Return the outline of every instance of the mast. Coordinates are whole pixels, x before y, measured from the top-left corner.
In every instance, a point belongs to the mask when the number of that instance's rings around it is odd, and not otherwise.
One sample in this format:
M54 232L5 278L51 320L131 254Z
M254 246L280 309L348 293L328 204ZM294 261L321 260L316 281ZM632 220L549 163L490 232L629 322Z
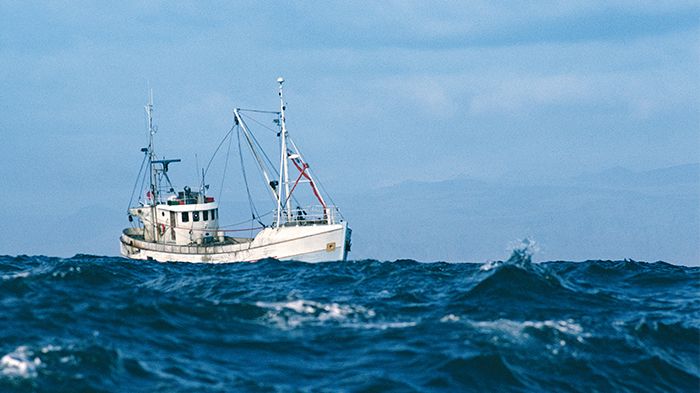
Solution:
M150 182L149 191L151 198L150 207L151 205L151 229L153 234L153 238L157 241L156 218L156 203L158 197L157 182L157 173L154 167L155 156L154 147L154 136L156 132L155 128L153 125L153 92L151 88L149 92L149 99L148 103L145 107L147 117L149 137L148 156L150 175Z
M285 111L286 107L284 102L283 93L283 88L284 78L280 77L277 80L279 87L280 106L281 140L280 169L279 185L284 184L284 197L286 200L286 207L285 205L287 220L288 222L292 220L291 203L289 196L289 185L287 143L287 135ZM282 195L280 189L278 201L277 225L279 226L281 217L282 204L283 202Z

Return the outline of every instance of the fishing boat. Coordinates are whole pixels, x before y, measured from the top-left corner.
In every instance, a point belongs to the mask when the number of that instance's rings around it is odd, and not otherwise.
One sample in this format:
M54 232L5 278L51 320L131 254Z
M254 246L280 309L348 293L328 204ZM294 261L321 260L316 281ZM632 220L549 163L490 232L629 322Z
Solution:
M141 150L144 156L132 197L132 202L140 179L143 186L137 203L130 202L127 213L131 226L123 230L120 239L121 254L129 259L205 263L252 262L267 258L313 262L346 260L351 246L351 230L336 206L328 204L309 165L288 132L286 122L286 105L283 92L284 78L278 78L279 111L248 110L237 108L233 110L234 125L224 139L238 135L239 154L243 145L250 151L265 183L264 187L271 198L268 223L264 221L264 215L257 214L250 191L242 154L240 162L252 216L249 221L259 224L259 228L243 228L250 236L235 236L242 230L219 224L219 202L209 193L209 186L205 184L205 170L202 168L202 179L196 190L186 186L176 191L168 174L171 165L182 160L159 158L154 151L153 96L151 92L146 109L149 145ZM246 122L245 114L251 112L272 115L279 146L279 164L273 164ZM297 204L296 196L304 184L309 186L307 190L315 199L315 204L303 207Z

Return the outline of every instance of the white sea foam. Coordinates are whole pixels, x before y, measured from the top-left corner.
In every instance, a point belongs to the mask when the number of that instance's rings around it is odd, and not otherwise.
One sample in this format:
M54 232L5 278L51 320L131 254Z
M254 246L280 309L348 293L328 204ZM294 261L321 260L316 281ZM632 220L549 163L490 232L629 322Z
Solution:
M2 275L2 279L5 280L9 280L19 278L25 278L29 276L31 272L25 271L22 272L19 272L11 274Z
M540 251L540 247L534 239L524 238L511 242L508 247L509 252L528 257L531 257Z
M571 319L567 320L563 320L555 321L550 320L542 321L527 321L523 322L524 327L533 327L540 330L543 330L543 328L551 328L556 330L562 333L572 335L577 335L582 333L583 331L582 327Z
M57 277L64 278L69 274L73 272L78 272L78 274L81 270L79 266L74 267L72 266L65 271L56 271L52 273L52 277Z
M45 354L50 352L61 351L62 349L63 348L59 346L55 346L51 344L49 344L41 349L41 352Z
M528 238L517 240L509 243L508 250L511 254L507 261L494 261L490 260L484 263L480 267L480 271L489 271L505 264L512 265L526 265L531 263L532 257L540 251L540 248L535 240Z
M323 303L310 300L297 299L283 302L256 302L257 306L271 309L267 312L266 317L281 329L292 329L306 325L322 325L329 322L335 322L338 326L358 329L375 329L380 330L409 328L417 325L416 321L376 321L377 314L374 310L358 305L334 303Z
M442 322L456 322L460 320L459 316L457 316L453 314L449 314L444 316L439 320Z
M387 298L392 296L393 294L387 290L385 288L378 293L377 294L376 296L380 298Z
M363 329L368 329L370 330L375 329L380 330L395 329L399 329L411 327L416 326L418 322L409 321L407 322L371 322L351 324L343 325L345 326Z
M329 321L335 321L339 322L363 320L375 317L375 312L362 306L341 304L337 303L324 303L301 299L279 302L256 302L257 306L270 309L267 314L268 318L281 328L294 328L304 324L322 323Z
M583 342L585 338L590 337L589 333L584 332L582 326L571 319L563 320L527 321L515 321L503 319L492 321L466 321L467 324L480 330L488 332L504 334L515 341L529 340L531 336L529 329L533 329L541 331L552 330L561 335L569 336L575 339L579 342ZM565 337L560 336L556 343L562 346L566 345ZM445 322L445 316L441 321Z
M324 303L301 299L280 302L256 302L257 306L270 309L265 316L281 329L293 329L305 325L320 325L330 322L334 322L341 326L362 329L376 329L380 330L408 328L418 324L414 321L375 321L376 314L374 310L358 305L352 305L336 303Z
M365 314L369 317L374 316L374 311L361 306L351 305L345 305L337 303L328 303L328 304L307 300L299 299L282 302L257 302L256 305L267 308L271 308L278 311L290 310L300 314L312 314L316 316L321 320L336 319L342 319L352 314Z
M488 271L492 270L497 267L502 265L504 263L501 261L486 261L488 262L482 264L479 269L481 271Z
M32 351L25 346L21 346L0 358L0 374L7 377L26 378L35 378L37 375L37 368L41 363L40 357L35 357Z

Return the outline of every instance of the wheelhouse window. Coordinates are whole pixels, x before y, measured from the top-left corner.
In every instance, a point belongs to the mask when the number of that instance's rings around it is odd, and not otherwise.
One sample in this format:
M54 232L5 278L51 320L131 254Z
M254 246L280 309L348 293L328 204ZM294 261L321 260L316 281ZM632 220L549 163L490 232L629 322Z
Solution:
M217 209L212 209L211 212L211 219L213 220L217 219L216 218Z
M194 222L198 222L200 219L199 211L194 211L192 215L193 216L193 220Z
M182 220L182 222L189 222L189 213L187 212L182 212L181 218Z
M209 219L208 214L209 216L209 212L210 211L206 210L202 212L203 214L202 220L204 221L208 221Z

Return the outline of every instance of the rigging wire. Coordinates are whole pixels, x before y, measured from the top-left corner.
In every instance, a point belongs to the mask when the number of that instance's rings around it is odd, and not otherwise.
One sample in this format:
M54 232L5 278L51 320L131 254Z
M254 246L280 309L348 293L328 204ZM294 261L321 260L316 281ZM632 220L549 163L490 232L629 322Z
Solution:
M261 151L269 166L268 170L276 176L274 177L279 177L279 173L275 165L271 161L265 150L261 145L253 133L251 131L250 135L256 146ZM251 120L256 123L260 126L274 133L279 136L280 131L272 129L256 119L249 115L241 114L241 116L247 119ZM298 206L301 204L294 194L291 195L292 201ZM257 111L249 110L250 111L264 113L270 113L275 114L279 116L280 112Z
M262 153L264 157L267 161L269 165L269 170L278 177L279 173L267 154L253 133L251 131L250 135L255 144ZM251 119L254 121L256 120L249 116L244 116L247 118ZM271 130L276 133L278 132L273 130ZM257 122L260 124L262 123Z
M331 194L327 191L323 183L314 170L313 173L310 167L309 171L315 179L314 183L318 184L322 191L325 196L328 197L331 204L335 209L343 220L345 220L345 218L342 214L338 208L338 206L333 199ZM295 143L291 137L289 137L290 142L294 148L298 150Z
M252 220L256 220L258 223L264 227L267 226L258 218L259 214L256 208L251 195L249 185L247 180L247 176L244 164L240 138L240 127L237 132L237 136L239 156L241 168L242 173L247 194L249 205L251 209Z
M272 187L274 187L272 182L275 178L279 177L279 173L276 167L272 162L264 149L256 137L254 133L246 131L248 127L243 118L243 116L241 116L242 127L244 127L245 134L250 148L251 154L256 157L261 168L264 179L265 188ZM273 202L278 203L277 195L278 189L273 188ZM266 172L274 175L273 179L268 179L265 175ZM264 160L259 158L258 152L262 153ZM250 116L245 116L246 118L250 118ZM279 183L276 187L280 187Z
M323 184L316 173L314 171L313 175L316 180L316 181L325 195L328 197L332 205L341 218L341 219L345 220L345 218L338 208L338 206L333 199L330 193L328 193Z
M226 228L238 226L247 223L251 222L253 220L247 219L242 221L231 224L223 225L219 225L219 228ZM270 210L264 214L258 216L258 218L261 218L266 217L274 213L275 212L274 210Z
M257 221L263 228L268 227L260 219L273 213L274 210L261 215L254 203L247 178L247 173L245 169L240 137L240 126L234 125L224 136L218 145L204 170L204 174L208 173L209 168L228 138L226 157L220 189L219 198L220 201L226 176L232 141L232 134L235 128L237 131L237 140L239 153L239 157L248 200L251 210L252 220L247 220L239 223L223 226L221 227L228 227L240 225L246 222L250 222ZM279 172L254 134L250 133L251 138L257 148L262 154L267 162L269 169L274 175L279 176ZM129 204L131 206L138 182L144 167L147 156L144 156L132 193ZM271 128L249 115L244 116L262 127L278 135L279 132ZM334 201L317 177L316 181L334 206ZM292 199L299 206L299 201L294 193L290 193L287 197ZM279 116L279 112L248 110L246 111L253 112L275 114ZM147 172L141 179L141 188L145 184ZM294 143L290 137L290 143Z
M259 125L264 128L278 135L279 131L272 128L259 121L251 116L247 115L244 116L246 117ZM275 113L279 114L278 112Z
M144 155L139 171L134 184L130 198L129 204L127 208L127 213L133 202L133 198L137 188L139 180L141 177L141 173L143 170L145 163L147 159L147 155Z
M271 114L275 114L279 115L281 113L278 111L270 111L262 110L250 109L246 109L238 108L238 111L241 112L241 111L250 112L262 113Z
M223 188L224 182L226 175L228 164L230 153L232 138L229 138L229 143L227 149L225 163L221 183L219 190L219 194L218 199L221 203L221 196L223 192ZM221 145L226 138L229 137L233 130L236 126L234 125L224 138L217 148L214 154L215 156L221 146ZM207 172L213 158L212 158L207 166Z
M205 175L207 174L210 167L220 148L221 148L223 144L226 140L232 133L236 125L235 125L231 127L231 128L224 137L219 144L214 152L207 165L204 173Z
M144 171L143 174L141 184L139 188L141 191L145 189L146 178L150 176L148 172L149 171ZM140 195L139 198L139 202L142 203L141 200L142 195Z

